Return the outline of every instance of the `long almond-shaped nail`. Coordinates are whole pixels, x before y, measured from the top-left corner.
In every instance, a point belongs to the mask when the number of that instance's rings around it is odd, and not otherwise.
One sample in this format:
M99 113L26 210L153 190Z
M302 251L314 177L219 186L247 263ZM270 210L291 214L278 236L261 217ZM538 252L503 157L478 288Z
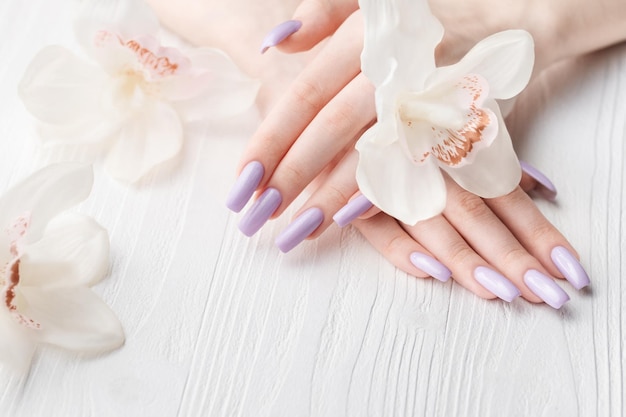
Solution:
M283 253L287 253L294 248L318 228L324 220L324 215L321 209L315 207L311 207L302 213L282 231L276 239L275 242L277 246Z
M265 223L272 215L280 205L282 201L282 197L279 191L274 188L267 188L245 214L240 221L239 226L240 231L249 237L255 234Z
M551 255L552 260L557 268L570 283L578 290L582 289L590 284L590 280L588 275L580 263L572 253L566 248L561 246L557 246L552 250Z
M365 196L361 194L350 201L345 205L333 216L333 220L336 222L339 227L344 227L349 224L354 220L371 208L373 205Z
M566 292L551 278L536 270L532 269L526 272L523 278L525 283L532 292L540 298L547 304L556 309L561 308L570 298Z
M504 301L510 302L521 295L519 290L511 281L501 274L494 270L483 266L479 266L474 271L474 278L485 288Z
M228 194L226 201L226 206L231 210L235 212L240 212L247 203L259 185L264 173L264 167L259 161L252 161L245 166Z
M302 22L298 20L289 20L280 24L275 27L267 34L262 43L261 49L261 53L265 53L270 47L274 47L299 30L302 26Z
M411 262L415 267L428 274L434 278L442 282L445 282L449 280L452 274L450 270L444 265L440 262L430 256L420 252L412 252L409 257Z
M520 164L523 171L532 178L537 181L538 187L535 188L535 191L542 195L545 198L551 201L555 200L557 195L557 191L554 185L547 176L537 169L531 165L523 161L520 161Z

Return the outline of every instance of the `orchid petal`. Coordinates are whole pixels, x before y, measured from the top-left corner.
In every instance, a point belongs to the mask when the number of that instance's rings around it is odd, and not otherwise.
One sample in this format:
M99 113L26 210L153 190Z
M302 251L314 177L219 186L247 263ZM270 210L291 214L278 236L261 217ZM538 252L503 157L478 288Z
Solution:
M389 75L395 71L394 78L410 90L422 89L424 81L435 67L434 50L437 44L441 41L443 34L443 26L432 14L426 1L404 0L374 0L364 1L359 2L365 21L364 47L361 58L363 72L373 84L377 87L390 80Z
M360 191L375 205L388 214L407 224L413 225L419 221L432 217L440 213L445 206L446 194L444 181L441 172L435 163L413 164L407 156L399 143L393 143L389 145L379 145L371 138L380 134L376 125L363 135L357 144L357 149L359 153L359 162L356 176Z
M60 216L55 217L48 225L41 240L24 247L20 267L20 287L36 286L42 289L83 285L92 286L101 280L107 273L109 269L109 240L107 232L91 218L73 213L65 213Z
M97 353L116 349L124 343L124 334L121 324L113 312L93 291L85 287L69 287L57 289L42 289L34 287L20 288L24 303L18 307L21 313L40 324L41 328L31 332L37 341L79 352L92 353Z
M67 49L59 46L49 46L42 49L29 64L18 87L18 91L25 106L32 114L43 122L55 124L65 124L80 120L93 114L101 114L100 100L106 79L106 74L98 68L80 59Z
M468 74L478 74L485 78L489 85L491 97L497 99L508 99L517 95L525 88L529 81L532 73L534 62L534 44L532 36L528 32L521 30L507 30L487 37L474 46L458 63L449 66L437 68L428 79L426 83L428 88L448 81L458 79Z
M146 100L142 108L121 130L106 158L105 163L107 171L114 177L122 181L135 182L157 165L170 159L178 154L182 146L183 132L180 118L176 111L168 104L161 102L151 102Z
M226 54L215 49L205 48L190 56L193 68L200 74L191 74L164 78L159 84L163 96L172 100L176 100L175 105L180 114L186 121L199 120L212 120L231 116L245 111L253 105L260 86L259 82L246 76Z
M29 334L30 330L19 325L5 310L0 313L0 360L12 369L19 372L23 372L29 368L36 346L33 342Z
M521 180L521 168L512 145L511 139L497 104L492 100L485 101L485 106L491 110L498 120L498 129L497 136L490 146L473 152L473 162L453 167L441 165L444 170L463 188L483 198L493 198L505 195L514 190Z
M49 221L58 214L86 199L91 191L93 180L93 170L91 166L78 163L61 163L48 166L38 171L6 192L0 199L0 225L10 225L19 217L27 215L30 219L27 234L27 243L38 240Z

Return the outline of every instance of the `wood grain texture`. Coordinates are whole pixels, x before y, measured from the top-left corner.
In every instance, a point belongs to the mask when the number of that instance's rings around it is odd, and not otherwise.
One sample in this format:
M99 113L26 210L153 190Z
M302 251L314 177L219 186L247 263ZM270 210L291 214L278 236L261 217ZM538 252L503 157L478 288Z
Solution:
M127 332L127 342L121 350L95 358L81 358L48 348L39 349L29 376L20 378L0 369L0 416L152 416L256 416L624 416L624 334L622 277L626 276L626 93L626 45L560 65L539 79L519 100L509 125L521 156L551 177L560 191L557 204L537 201L543 212L573 242L592 278L592 289L577 293L564 284L573 299L560 311L518 300L511 304L481 300L456 284L416 279L390 266L352 229L331 228L319 241L305 243L287 255L279 254L272 241L287 219L273 221L257 236L249 240L236 231L237 218L222 205L239 152L259 120L254 112L235 120L192 126L179 166L160 170L135 187L128 188L108 178L97 163L94 192L78 210L93 216L110 231L112 250L111 275L95 289L118 314ZM31 57L46 43L73 45L70 22L75 3L7 0L0 3L0 191L48 162L82 157L74 151L53 152L39 150L33 122L17 98L16 85Z

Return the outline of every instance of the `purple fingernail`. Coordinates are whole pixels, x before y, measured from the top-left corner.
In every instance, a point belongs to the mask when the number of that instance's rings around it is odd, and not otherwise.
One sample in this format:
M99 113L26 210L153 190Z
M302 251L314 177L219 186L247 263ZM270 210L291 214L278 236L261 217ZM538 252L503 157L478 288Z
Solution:
M553 183L540 171L531 165L523 161L520 161L521 168L525 173L537 181L539 187L534 190L550 201L555 201L557 194L557 190Z
M264 167L259 161L252 161L244 167L228 195L226 201L226 206L231 210L235 212L240 212L247 203L260 183L261 180L264 174Z
M440 281L445 282L449 280L452 274L450 270L444 265L440 262L428 255L418 252L414 252L410 254L410 261L415 267L428 274L434 278Z
M557 246L552 250L551 255L552 260L557 268L570 283L578 290L582 289L590 284L590 280L588 275L580 263L572 253L566 248L561 246Z
M324 215L321 209L315 207L311 207L302 213L282 231L275 241L276 245L283 253L287 253L309 236L320 226L324 219Z
M474 269L474 278L485 288L504 301L510 302L521 295L519 290L511 281L501 274L489 268L481 266Z
M266 52L270 47L273 47L279 44L288 37L298 31L302 27L302 22L298 20L289 20L282 23L275 27L267 34L262 43L261 50L262 54Z
M242 233L249 237L255 234L265 223L272 215L280 205L282 201L282 197L279 191L274 188L267 188L258 199L246 213L239 222L239 228Z
M344 227L349 224L354 220L371 208L373 205L365 196L361 194L350 201L345 205L333 216L333 220L337 223L339 227Z
M525 283L531 291L549 305L555 309L561 308L563 304L567 302L570 298L566 292L551 278L536 270L532 269L526 272L523 278Z

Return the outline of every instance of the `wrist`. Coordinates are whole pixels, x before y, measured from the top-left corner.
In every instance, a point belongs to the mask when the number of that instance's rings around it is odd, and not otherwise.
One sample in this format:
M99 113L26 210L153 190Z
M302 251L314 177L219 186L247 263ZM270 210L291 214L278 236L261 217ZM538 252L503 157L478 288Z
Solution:
M596 51L626 40L626 2L622 0L555 0L551 1L537 0L532 5L532 14L528 22L534 22L530 30L535 38L537 58L540 70L557 61Z

